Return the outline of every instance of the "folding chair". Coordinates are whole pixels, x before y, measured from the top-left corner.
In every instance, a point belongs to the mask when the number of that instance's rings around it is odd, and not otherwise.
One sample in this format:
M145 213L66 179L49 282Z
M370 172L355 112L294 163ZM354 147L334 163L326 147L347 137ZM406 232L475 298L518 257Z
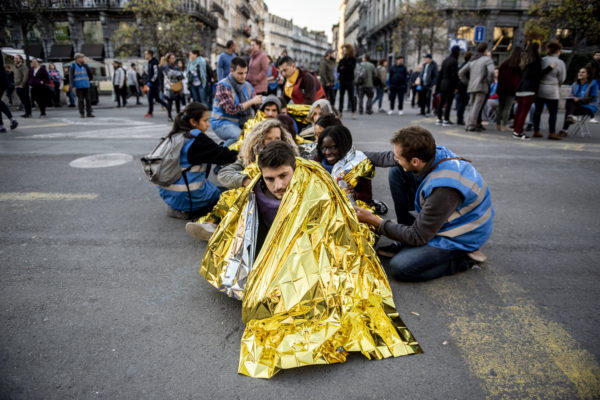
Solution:
M587 123L591 118L591 116L586 114L587 115L582 115L574 116L575 121L569 128L569 136L591 137L591 134L587 125Z

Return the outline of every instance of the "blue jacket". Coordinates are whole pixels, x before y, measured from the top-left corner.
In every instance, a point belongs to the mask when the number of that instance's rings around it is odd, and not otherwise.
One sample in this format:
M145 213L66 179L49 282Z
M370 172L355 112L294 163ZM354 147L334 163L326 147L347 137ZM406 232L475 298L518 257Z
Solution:
M223 107L220 106L219 101L213 101L213 107L210 120L210 124L213 130L223 125L229 124L241 127L240 124L240 114L228 114ZM224 78L216 84L221 84L229 90L236 104L241 104L236 92L232 87L228 79ZM253 91L252 85L249 82L245 81L243 87L244 93L247 99L250 99Z
M180 155L180 163L182 170L192 167L189 171L185 173L189 184L189 194L183 175L174 183L167 187L159 187L159 194L168 205L173 209L187 212L190 211L190 192L192 203L191 211L194 211L206 206L216 203L221 193L206 177L207 164L197 165L192 166L188 160L188 152L196 137L201 132L196 129L189 133L195 138L187 138Z
M80 89L90 89L90 80L92 79L92 75L90 70L86 63L80 66L74 61L69 68L69 76L70 84L74 87Z
M594 115L598 110L598 90L599 90L597 81L592 81L583 85L576 82L572 84L571 91L571 95L580 98L585 98L586 103L581 103L582 106L589 109Z
M424 178L417 190L415 201L415 208L419 213L426 199L436 187L449 187L457 190L464 196L464 201L457 210L453 213L434 238L427 242L429 246L449 250L473 251L478 249L487 241L491 234L493 225L492 220L495 213L492 203L490 191L487 185L475 168L469 162L462 160L448 160L437 164L441 160L457 156L444 146L437 146L434 164L438 165Z

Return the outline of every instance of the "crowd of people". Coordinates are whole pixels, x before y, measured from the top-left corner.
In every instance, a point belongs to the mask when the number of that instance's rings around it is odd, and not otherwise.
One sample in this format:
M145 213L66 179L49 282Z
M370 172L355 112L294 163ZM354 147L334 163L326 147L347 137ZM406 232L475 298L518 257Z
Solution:
M384 152L364 152L354 147L351 131L345 126L320 85L315 88L312 75L295 66L295 61L286 55L279 64L285 80L283 96L260 94L248 80L249 66L241 56L230 59L228 75L218 82L212 111L203 103L191 102L175 117L170 136L183 133L186 137L180 155L181 176L171 184L159 187L159 194L168 206L168 216L189 220L185 230L194 238L209 242L199 271L214 287L242 301L245 326L239 372L250 376L268 378L280 369L312 364L342 362L349 351L360 351L376 358L418 353L420 348L395 311L386 276L374 251L379 236L391 238L392 244L378 247L377 254L390 258L391 276L404 281L424 281L467 270L472 263L486 261L479 248L490 238L494 213L489 187L470 162L437 143L430 132L416 125L398 130L391 139L392 149ZM387 206L374 198L371 182L377 168L390 168L389 182L397 220L385 217ZM313 344L302 362L292 362L309 343ZM206 134L210 125L222 142L216 143ZM370 306L357 317L355 310L368 299ZM312 103L287 104L287 100L312 98ZM299 89L306 78L306 87L324 96ZM256 350L268 345L274 349L267 354ZM359 331L365 340L357 344L355 337ZM216 179L208 180L211 170L216 172ZM364 281L378 284L362 286ZM332 280L344 283L331 286ZM294 291L287 289L293 281Z

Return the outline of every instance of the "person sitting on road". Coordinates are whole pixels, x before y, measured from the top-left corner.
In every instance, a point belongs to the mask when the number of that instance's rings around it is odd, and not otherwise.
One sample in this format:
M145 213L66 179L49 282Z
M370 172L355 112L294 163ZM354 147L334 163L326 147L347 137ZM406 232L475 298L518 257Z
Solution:
M465 270L470 266L469 253L474 252L472 259L483 262L486 258L479 250L491 235L494 212L489 188L481 176L468 160L457 156L444 146L438 145L429 131L416 125L396 131L391 141L394 151L365 153L376 167L393 167L388 176L398 224L388 219L384 220L361 208L355 208L359 221L368 223L376 228L377 232L399 242L377 252L381 255L391 257L390 264L392 275L397 279L407 281L419 281L433 279ZM414 209L418 212L416 219L411 213Z
M576 80L572 85L570 95L567 99L565 105L565 117L562 129L559 134L562 137L566 137L570 125L575 122L575 116L586 115L592 118L598 110L598 82L592 79L592 74L590 69L586 67L580 69Z
M287 100L292 100L294 104L302 104L311 105L317 100L326 98L325 92L318 79L310 72L297 67L294 60L290 56L285 56L278 61L278 65L281 75L285 78L284 87L284 95Z
M418 353L422 350L397 314L387 277L371 245L372 234L365 225L359 224L344 195L326 172L315 162L296 158L293 147L282 141L272 141L260 152L257 162L259 171L248 186L233 190L232 203L208 243L199 272L209 283L228 295L242 301L242 319L246 326L242 338L238 373L258 378L269 378L282 369L311 365L344 362L349 352L361 352L369 358L379 359Z
M210 113L207 107L200 103L192 102L180 113L176 117L169 135L180 132L184 132L190 136L184 143L180 156L181 169L192 168L180 177L177 181L167 187L159 187L159 194L168 206L168 215L173 218L188 219L206 214L210 211L217 202L221 193L207 178L210 164L216 164L220 165L234 163L239 153L218 145L211 139L205 133L209 126Z
M279 120L271 118L258 123L248 134L242 145L236 161L220 170L217 176L220 183L228 189L234 189L247 186L251 181L258 171L256 164L256 159L261 150L269 143L273 141L283 141L291 145L297 154L296 145L292 136L284 127ZM198 221L186 223L186 230L189 235L200 240L208 240L217 227L216 223L219 219L208 221L204 218L200 218ZM218 213L218 210L214 210L213 213Z
M245 60L240 57L236 57L231 60L231 67L229 75L218 82L216 86L216 90L215 99L210 120L210 125L217 136L224 140L224 146L228 146L236 142L239 138L243 127L246 122L253 117L254 113L252 106L262 104L262 96L256 96L251 84L246 79L248 71L248 66Z
M328 99L320 99L313 103L310 109L307 117L311 124L304 129L300 132L300 136L304 138L312 140L315 139L315 124L318 119L323 115L337 114L336 113Z
M265 119L269 119L274 118L278 119L283 125L286 130L295 138L296 136L296 132L294 127L294 123L291 117L286 114L281 112L282 108L281 101L276 95L271 94L264 97L260 109L264 114Z
M365 207L372 207L377 215L385 215L388 208L383 202L373 199L371 181L375 175L375 169L371 161L366 157L364 153L355 149L352 144L352 136L349 130L343 126L332 126L325 129L320 134L317 143L317 153L315 158L331 175L334 180L347 194L351 202L361 201Z

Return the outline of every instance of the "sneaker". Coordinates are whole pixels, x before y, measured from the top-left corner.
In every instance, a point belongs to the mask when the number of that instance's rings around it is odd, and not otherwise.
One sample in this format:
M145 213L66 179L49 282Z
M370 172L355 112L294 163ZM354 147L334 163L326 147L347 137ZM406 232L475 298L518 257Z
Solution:
M393 112L395 111L391 110L389 112L388 110L388 115L392 115L395 113Z
M33 116L30 114L25 114L21 115L21 118L30 118Z
M481 129L475 126L467 126L465 129L465 131L470 132L481 132Z
M398 115L403 116L401 115L405 115L404 114L403 110L399 110L398 113Z
M443 122L441 119L437 119L436 123L435 124L435 125L440 126L444 123Z
M390 245L377 248L376 251L377 254L382 257L391 258L393 257L401 251L402 247L402 246L399 242L395 242Z
M558 135L563 138L567 137L568 136L568 132L566 130L562 129L563 130L559 131Z
M69 104L68 106L69 108L73 108L76 106L73 104Z
M526 126L525 131L529 132L533 130L533 124L529 123Z
M476 126L480 131L484 131L487 129L481 124L477 124Z
M595 118L591 118L588 122L594 124L599 123L599 121L594 117Z
M80 118L85 118L85 116L82 112L80 115Z
M448 120L444 120L442 124L442 126L446 127L451 126L455 125L452 122Z
M87 116L89 118L93 118L96 116L94 114L90 113L88 113Z
M474 251L469 253L467 253L467 257L472 260L477 262L482 263L486 262L487 258L484 253L483 253L479 250Z
M371 204L375 209L375 214L379 215L383 215L387 214L388 210L388 206L383 202L378 200L373 199L371 203Z
M19 122L13 119L11 122L10 129L13 130L17 128L19 124L17 123Z
M558 134L554 133L551 133L548 135L548 139L551 140L562 140L563 138Z
M513 132L512 137L515 139L526 140L530 140L530 137L529 137L524 134L519 134L515 132Z
M211 238L217 227L214 223L204 223L188 222L185 228L187 233L192 237L200 240L207 241Z
M5 127L3 126L1 127L0 128L0 133L7 133L7 131Z
M567 121L571 123L573 123L577 122L576 118L574 117L576 116L570 115L568 116L567 117Z
M153 114L151 113L147 113L143 116L146 118L149 117L153 117Z

